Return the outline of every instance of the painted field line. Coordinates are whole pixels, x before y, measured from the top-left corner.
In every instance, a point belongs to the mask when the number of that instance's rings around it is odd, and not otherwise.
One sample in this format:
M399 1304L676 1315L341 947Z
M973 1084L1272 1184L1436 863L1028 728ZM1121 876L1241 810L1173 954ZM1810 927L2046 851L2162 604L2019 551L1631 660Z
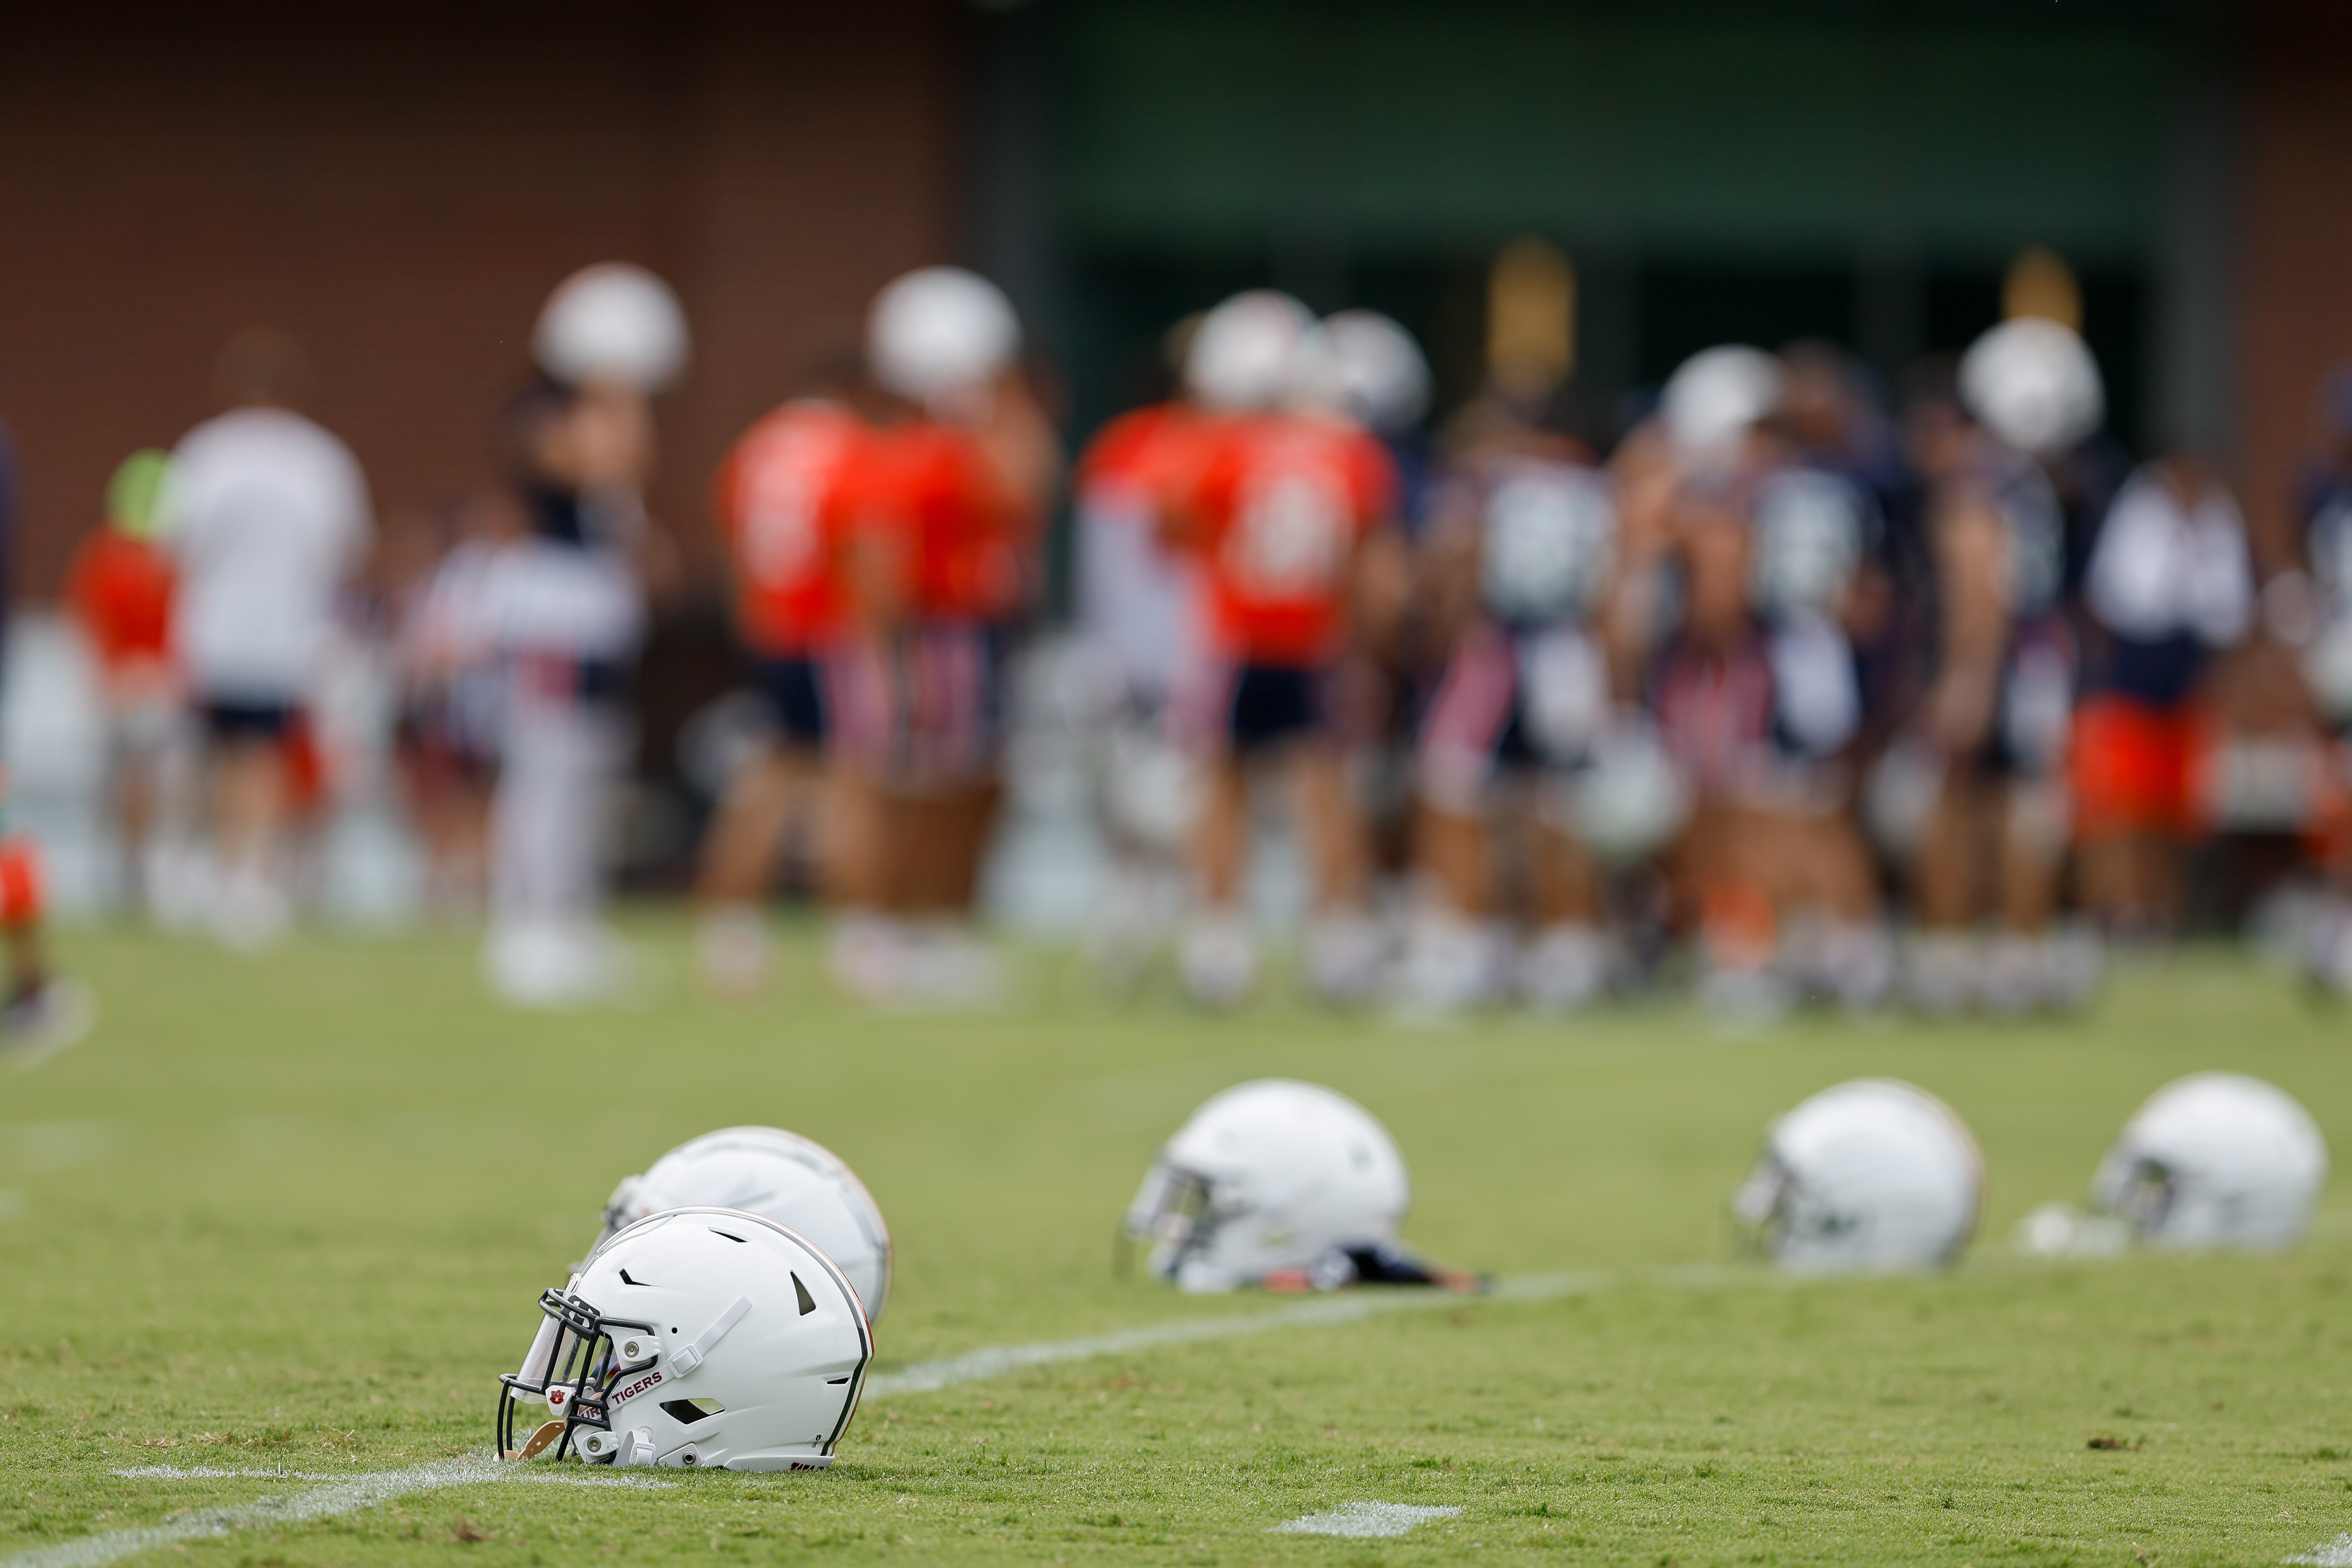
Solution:
M1467 1296L1443 1290L1368 1288L1266 1310L1157 1323L1069 1340L983 1349L868 1377L863 1397L868 1400L932 1391L1001 1376L1030 1367L1126 1353L1156 1347L1291 1329L1349 1323L1386 1313L1468 1305L1480 1300L1544 1300L1589 1293L1614 1283L1618 1276L1604 1271L1523 1277L1501 1281L1486 1296Z
M328 1483L289 1495L177 1518L160 1525L107 1532L1 1558L0 1568L97 1568L146 1550L189 1540L340 1516L415 1493L464 1485L513 1483L666 1487L673 1483L637 1477L519 1466L479 1458L430 1463L402 1470L335 1477L329 1473L160 1465L118 1468L117 1477L145 1479L326 1479ZM1369 1289L1254 1312L1163 1322L1066 1341L994 1347L915 1365L868 1379L866 1399L940 1390L1036 1366L1238 1335L1353 1322L1388 1313L1465 1305L1481 1300L1539 1300L1591 1293L1623 1278L1609 1271L1519 1277L1500 1281L1484 1297L1436 1290ZM1658 1276L1663 1283L1712 1283L1717 1273L1701 1268Z
M284 1496L179 1517L155 1526L104 1532L0 1559L0 1568L97 1568L142 1552L194 1539L224 1536L237 1531L305 1523L365 1510L404 1496L457 1486L514 1482L642 1488L667 1487L674 1483L636 1477L526 1469L483 1457L428 1463L402 1470L362 1473ZM236 1475L263 1479L289 1475L276 1470L234 1471L201 1468L144 1467L117 1473L163 1479L194 1479Z

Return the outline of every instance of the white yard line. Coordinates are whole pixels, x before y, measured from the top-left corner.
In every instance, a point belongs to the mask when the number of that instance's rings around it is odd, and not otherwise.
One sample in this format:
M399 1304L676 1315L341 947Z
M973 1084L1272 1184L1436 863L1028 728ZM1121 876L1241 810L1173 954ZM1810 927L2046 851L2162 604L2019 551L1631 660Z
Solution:
M867 1400L925 1392L1001 1376L1027 1367L1129 1352L1148 1348L1294 1328L1342 1324L1389 1312L1470 1305L1481 1300L1542 1300L1588 1293L1608 1285L1615 1275L1590 1272L1528 1277L1500 1282L1487 1297L1474 1297L1436 1290L1371 1288L1313 1300L1269 1310L1162 1322L1070 1340L991 1348L917 1364L868 1378L863 1396Z
M1458 1506L1415 1506L1370 1500L1344 1502L1331 1510L1297 1518L1270 1528L1269 1533L1314 1534L1347 1538L1396 1537L1404 1535L1424 1521L1460 1515L1464 1510Z
M155 1526L106 1532L0 1559L0 1568L97 1568L139 1552L194 1539L223 1536L236 1531L303 1523L362 1510L407 1495L457 1486L511 1482L649 1488L673 1485L649 1478L525 1469L484 1458L434 1462L397 1471L362 1473L284 1496L184 1516ZM162 1479L202 1479L229 1476L296 1479L287 1472L262 1470L240 1471L205 1468L145 1467L116 1473Z
M0 1559L0 1568L96 1568L156 1547L245 1530L304 1522L359 1511L406 1495L458 1486L517 1482L662 1488L673 1483L637 1477L502 1464L486 1457L429 1463L402 1470L337 1477L329 1473L160 1465L118 1468L113 1475L137 1479L275 1479L325 1481L306 1490L173 1519L157 1526L105 1532ZM1391 1312L1467 1305L1476 1301L1546 1300L1589 1293L1616 1281L1617 1274L1587 1272L1524 1277L1499 1282L1488 1296L1472 1297L1435 1290L1366 1289L1255 1312L1168 1321L1071 1340L988 1348L870 1377L863 1397L870 1399L929 1392L1003 1375L1021 1369L1176 1344L1294 1328L1337 1325Z

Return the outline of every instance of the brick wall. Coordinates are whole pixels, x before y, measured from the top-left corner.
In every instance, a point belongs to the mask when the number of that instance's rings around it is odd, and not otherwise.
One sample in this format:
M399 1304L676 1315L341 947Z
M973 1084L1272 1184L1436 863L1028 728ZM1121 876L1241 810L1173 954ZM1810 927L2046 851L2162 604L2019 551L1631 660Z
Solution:
M2352 12L2328 0L2295 2L2263 6L2251 30L2243 100L2245 116L2243 231L2239 279L2242 452L2250 519L2274 541L2288 539L2294 479L2316 437L2315 394L2329 370L2352 362Z
M20 596L50 594L73 540L95 520L106 474L131 448L170 442L208 412L208 371L221 342L245 325L278 325L306 342L320 371L317 414L357 449L385 515L428 504L482 482L491 410L527 369L526 339L539 301L565 271L598 258L637 258L668 276L683 293L698 336L695 373L664 409L667 462L656 506L708 559L703 489L726 441L783 391L810 354L854 336L866 296L896 270L945 256L953 242L957 18L944 0L691 5L592 0L536 15L509 7L223 7L142 17L133 8L55 7L46 21L15 22L0 61L0 409L20 448L25 508L15 556Z

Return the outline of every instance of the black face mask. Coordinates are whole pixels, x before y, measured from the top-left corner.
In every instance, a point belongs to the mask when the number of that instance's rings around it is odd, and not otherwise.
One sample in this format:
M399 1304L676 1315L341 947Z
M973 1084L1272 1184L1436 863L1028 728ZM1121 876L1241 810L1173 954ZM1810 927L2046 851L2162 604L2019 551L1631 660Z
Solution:
M565 1291L550 1289L540 1300L546 1318L519 1372L503 1375L496 1424L497 1452L503 1458L534 1457L549 1450L558 1459L569 1455L579 1429L609 1430L606 1396L624 1372L616 1344L642 1338L648 1345L658 1343L653 1324L604 1319L592 1304ZM527 1400L546 1405L551 1419L518 1441L518 1416ZM653 1360L650 1353L632 1365Z

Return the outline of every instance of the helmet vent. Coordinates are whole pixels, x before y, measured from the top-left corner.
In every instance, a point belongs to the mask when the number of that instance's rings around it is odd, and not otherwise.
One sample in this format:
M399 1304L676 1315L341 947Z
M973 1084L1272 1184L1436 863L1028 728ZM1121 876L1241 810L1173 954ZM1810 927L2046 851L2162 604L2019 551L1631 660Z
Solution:
M792 1275L800 1313L804 1316L815 1311L817 1305L796 1272Z
M721 1412L724 1407L715 1401L707 1399L677 1399L661 1403L660 1408L683 1425L690 1425Z
M826 1380L827 1386L837 1386L845 1385L851 1379L845 1375L842 1377Z
M651 1288L645 1282L635 1280L624 1268L619 1273L619 1277L622 1282L628 1285L643 1288Z
M737 1243L748 1245L747 1238L726 1232L714 1229L710 1233Z

